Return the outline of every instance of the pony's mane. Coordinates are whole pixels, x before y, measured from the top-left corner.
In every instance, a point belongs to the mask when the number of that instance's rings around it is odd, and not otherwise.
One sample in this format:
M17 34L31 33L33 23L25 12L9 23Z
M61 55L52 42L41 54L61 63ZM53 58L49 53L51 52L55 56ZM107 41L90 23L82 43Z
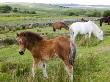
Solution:
M69 27L63 22L59 22L63 24L67 27L68 29Z
M94 26L96 30L100 30L98 26L92 21L88 20L90 21L87 21L93 25L93 28Z
M97 25L92 21L88 21L93 25L94 30L93 31L94 35L98 35L95 33L100 32L101 32L103 31L99 28L101 27L97 27L99 26Z
M37 33L32 32L28 31L24 31L26 32L22 32L18 35L21 36L23 36L27 38L28 41L34 43L35 41L39 41L43 39L43 37L42 37Z

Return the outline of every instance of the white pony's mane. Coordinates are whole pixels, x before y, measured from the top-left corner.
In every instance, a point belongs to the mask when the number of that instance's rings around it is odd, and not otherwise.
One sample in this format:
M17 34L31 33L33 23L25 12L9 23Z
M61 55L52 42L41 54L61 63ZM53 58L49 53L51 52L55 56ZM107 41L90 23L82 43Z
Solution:
M101 30L94 22L89 20L88 22L92 25L93 25L94 31L100 31Z

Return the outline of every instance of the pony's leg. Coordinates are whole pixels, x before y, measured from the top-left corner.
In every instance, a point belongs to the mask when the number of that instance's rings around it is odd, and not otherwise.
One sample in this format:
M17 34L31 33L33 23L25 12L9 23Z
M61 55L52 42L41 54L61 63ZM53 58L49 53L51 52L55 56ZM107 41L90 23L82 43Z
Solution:
M33 59L32 71L32 76L35 77L35 73L36 65L35 61Z
M32 76L35 77L35 74L36 66L37 68L40 62L40 60L38 59L33 59L32 72Z
M41 63L41 67L43 70L43 76L46 78L48 78L47 67L46 63L42 62Z
M53 30L55 33L56 30L53 26Z
M91 36L91 32L89 32L89 40Z
M65 64L65 69L68 74L71 81L73 82L73 66L68 63L69 64Z
M108 19L108 25L110 25L110 19Z
M42 67L43 69L43 76L47 78L48 78L47 69L47 67L45 63L44 62Z

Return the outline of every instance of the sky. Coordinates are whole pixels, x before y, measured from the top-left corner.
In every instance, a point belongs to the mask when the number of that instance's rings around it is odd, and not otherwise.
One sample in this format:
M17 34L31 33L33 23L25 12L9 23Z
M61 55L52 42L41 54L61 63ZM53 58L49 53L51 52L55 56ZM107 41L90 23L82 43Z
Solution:
M68 5L68 3L72 4L70 3L74 4L78 4L91 5L110 5L110 0L0 0L0 2L22 2L35 3L42 3L51 4L49 3L54 4L60 4L67 3Z

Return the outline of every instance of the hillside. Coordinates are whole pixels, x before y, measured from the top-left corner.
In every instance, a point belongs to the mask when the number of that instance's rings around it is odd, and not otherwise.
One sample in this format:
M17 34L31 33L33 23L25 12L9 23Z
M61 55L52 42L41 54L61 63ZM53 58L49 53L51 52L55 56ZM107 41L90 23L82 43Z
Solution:
M8 5L13 7L14 9L16 7L17 8L30 10L31 9L35 10L39 9L43 9L48 10L60 8L60 6L56 5L49 4L37 3L11 3L7 2L9 3L0 3L0 5Z

